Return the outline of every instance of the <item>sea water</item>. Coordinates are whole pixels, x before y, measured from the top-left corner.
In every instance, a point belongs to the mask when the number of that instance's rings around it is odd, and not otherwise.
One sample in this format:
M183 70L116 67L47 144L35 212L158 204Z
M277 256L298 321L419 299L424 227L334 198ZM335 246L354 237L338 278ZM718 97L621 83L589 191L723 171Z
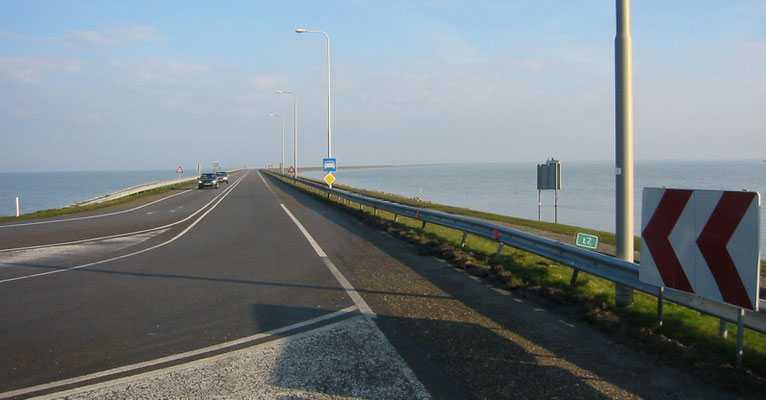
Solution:
M0 216L10 216L15 215L15 198L19 196L20 210L21 214L42 210L63 207L77 202L112 193L131 187L143 184L178 179L179 175L172 170L160 171L109 171L87 172L34 172L0 173ZM180 177L194 176L187 173Z
M427 201L528 219L537 220L539 211L542 220L554 222L554 191L542 191L542 207L538 210L537 170L536 163L506 163L498 164L437 165L388 168L340 170L334 173L339 184L421 198ZM766 194L766 161L742 161L636 162L634 172L635 179L634 190L634 227L636 235L640 235L641 221L642 190L646 187L660 187L690 189L747 190ZM611 232L615 232L615 168L612 162L561 162L562 189L558 193L558 223ZM761 211L760 233L761 248L766 249L766 212ZM315 171L304 174L314 178L322 178L325 172Z

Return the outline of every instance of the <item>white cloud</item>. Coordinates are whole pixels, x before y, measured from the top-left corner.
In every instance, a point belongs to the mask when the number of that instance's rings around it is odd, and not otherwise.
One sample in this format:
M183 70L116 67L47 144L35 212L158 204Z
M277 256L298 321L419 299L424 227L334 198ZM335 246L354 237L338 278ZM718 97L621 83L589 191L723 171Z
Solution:
M193 78L198 78L206 74L211 70L210 66L203 64L191 63L187 63L175 60L153 59L155 58L126 61L122 60L112 60L110 64L126 73L125 78L129 80L137 80L143 83L147 83L165 85L170 85Z
M82 61L72 58L29 56L0 56L0 76L6 79L31 83L36 83L41 81L48 75L61 72L71 74L80 71L82 67Z
M513 69L520 69L528 71L540 71L548 67L548 63L539 59L535 59L530 58L526 59L510 59L505 62L506 66Z
M269 74L261 74L257 75L253 75L245 79L254 89L259 90L275 90L279 88L277 86L285 84L288 80L284 77L279 75Z
M135 25L116 28L107 28L99 31L93 30L73 30L63 37L68 41L76 43L82 43L100 45L124 45L145 42L152 42L162 40L162 37L157 34L155 28L146 26Z

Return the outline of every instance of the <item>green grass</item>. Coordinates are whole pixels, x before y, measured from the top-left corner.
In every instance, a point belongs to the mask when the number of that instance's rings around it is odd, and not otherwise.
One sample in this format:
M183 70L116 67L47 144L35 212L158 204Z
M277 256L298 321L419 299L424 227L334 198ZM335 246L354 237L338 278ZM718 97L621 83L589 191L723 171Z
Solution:
M374 217L370 208L360 211L356 202L349 205L336 201L336 205L345 208L366 221L419 245L421 251L448 260L454 265L471 273L502 283L512 290L522 290L575 313L621 341L656 353L671 363L679 364L728 389L737 390L741 386L763 385L766 374L766 335L750 330L745 331L744 366L734 366L736 341L736 324L729 324L729 336L723 339L718 334L720 320L676 304L665 302L662 327L657 324L657 298L640 292L634 292L634 304L624 308L614 306L615 285L609 281L581 272L575 284L570 285L573 269L535 255L505 246L500 255L496 256L499 243L468 234L465 247L459 248L463 232L429 223L421 231L422 221L399 216L396 223L392 213L380 211ZM500 221L573 235L577 232L592 232L599 235L604 242L614 242L614 234L509 217L424 202L395 195L343 187L341 188L369 196L404 204L478 218ZM328 200L318 191L299 186L323 199ZM282 181L293 184L289 178Z
M140 192L120 198L86 206L75 206L44 210L37 211L32 213L23 214L18 217L10 216L0 217L0 222L26 220L41 218L55 217L99 209L129 202L140 198L154 195L186 187L192 185L189 183L184 183Z

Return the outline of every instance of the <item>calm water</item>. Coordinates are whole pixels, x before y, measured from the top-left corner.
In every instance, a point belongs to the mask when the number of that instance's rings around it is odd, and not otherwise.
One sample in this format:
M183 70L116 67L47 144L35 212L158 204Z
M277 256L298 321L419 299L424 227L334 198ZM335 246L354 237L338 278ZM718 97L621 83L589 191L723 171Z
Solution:
M422 198L428 201L529 219L538 219L538 192L536 188L536 163L510 163L429 166L369 169L363 170L341 170L335 174L340 184ZM766 162L756 161L716 162L638 162L635 167L635 231L640 235L642 188L647 187L666 187L691 189L748 190L766 194ZM558 221L563 224L579 226L611 232L615 231L615 188L614 167L612 162L591 163L562 161L562 189L559 193ZM554 221L554 191L543 191L542 196L542 220ZM761 211L761 249L766 248L766 213ZM320 171L305 174L319 179L325 174Z
M62 207L80 201L115 192L130 187L147 183L170 180L178 178L174 171L163 170L161 171L113 171L91 172L50 172L28 173L0 173L0 179L3 183L0 187L0 216L10 216L15 215L15 197L20 197L20 209L22 214L47 209ZM196 175L196 169L193 174L183 174L182 177Z

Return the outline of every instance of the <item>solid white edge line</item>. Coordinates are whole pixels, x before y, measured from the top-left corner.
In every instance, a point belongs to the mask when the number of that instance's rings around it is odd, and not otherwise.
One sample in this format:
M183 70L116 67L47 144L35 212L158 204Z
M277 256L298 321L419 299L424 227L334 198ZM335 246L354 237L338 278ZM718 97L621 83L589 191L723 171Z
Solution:
M359 309L362 314L369 318L375 318L375 314L364 300L350 283L337 268L324 251L299 221L289 210L285 205L280 203L280 205L286 213L300 230L311 245L317 254L322 260L344 290L350 297Z
M305 228L298 220L289 210L284 204L279 204L282 208L291 219L294 223L299 229L315 251L319 257L326 258L327 256L323 250Z
M225 198L241 181L241 179L235 183L225 192L221 194L219 199L204 213L184 230L174 237L165 242L156 245L151 247L128 254L123 255L80 265L57 270L5 279L6 280L0 280L0 284L55 274L84 268L130 257L150 251L164 246L173 242L185 234L221 203ZM195 215L204 208L203 208L191 216Z
M222 350L273 336L334 318L341 315L351 313L358 310L355 305L341 310L291 325L220 344L139 363L129 365L95 373L35 386L20 389L3 393L0 393L0 399L8 398L69 385L85 381L128 372L154 366L216 351ZM161 374L172 368L186 367L191 363L185 363L178 366L172 366L116 380L111 380L63 392L49 394L39 398L56 398L87 390L91 390L116 384L121 380L128 379L133 379ZM224 354L203 358L192 362L197 362L221 356Z
M192 218L218 199L227 194L229 190L233 189L247 174L247 173L225 190L217 195L207 203L190 215L183 219L163 226L151 228L143 230L100 237L83 239L74 241L53 243L31 246L4 249L0 249L0 253L7 252L27 250L43 248L70 245L116 238L135 235L169 228L187 221Z
M278 197L271 187L266 181L260 172L261 171L256 170L256 171L261 179L264 183L269 191L275 196L273 197Z

